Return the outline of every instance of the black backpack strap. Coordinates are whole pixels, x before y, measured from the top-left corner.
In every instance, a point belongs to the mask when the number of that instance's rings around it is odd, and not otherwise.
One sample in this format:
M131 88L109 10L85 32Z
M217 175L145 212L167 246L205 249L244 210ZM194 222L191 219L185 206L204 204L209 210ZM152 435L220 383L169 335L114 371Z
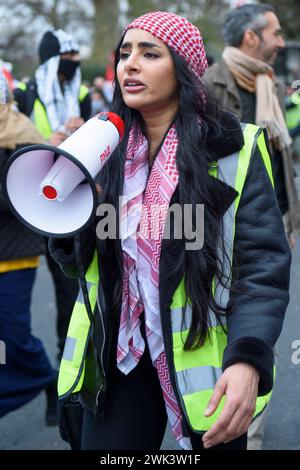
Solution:
M29 117L31 115L34 105L34 103L37 97L38 97L37 90L36 80L32 80L28 82L27 86L27 90L26 109L26 113Z
M34 79L29 81L26 85L26 89L16 88L14 91L14 97L18 105L18 107L20 111L28 116L30 116L32 112L36 98L38 98L36 81Z

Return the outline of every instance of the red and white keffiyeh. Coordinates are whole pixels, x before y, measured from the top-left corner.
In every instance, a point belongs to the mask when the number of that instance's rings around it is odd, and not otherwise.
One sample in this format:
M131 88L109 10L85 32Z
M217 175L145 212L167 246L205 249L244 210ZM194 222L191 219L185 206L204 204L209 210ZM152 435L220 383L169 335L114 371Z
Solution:
M156 158L150 174L148 164L148 142L137 126L131 130L126 154L124 186L121 207L121 233L124 264L124 272L121 316L117 352L117 360L118 368L127 375L138 363L144 351L145 345L140 329L139 315L144 311L147 340L153 364L156 368L162 389L170 424L177 440L183 448L190 449L189 439L183 437L181 426L181 415L170 380L166 359L162 334L159 304L159 262L164 229L170 201L178 183L178 171L176 165L177 135L175 125L172 125Z
M144 351L144 341L141 335L139 317L140 313L145 309L146 331L152 358L154 362L161 352L163 347L158 293L159 281L159 263L163 233L170 201L178 182L178 171L176 167L176 160L177 138L175 126L171 127L157 156L150 174L148 164L148 142L137 126L131 130L126 154L124 183L121 207L121 234L124 265L124 277L121 321L118 348L118 360L119 368L126 374L135 367Z

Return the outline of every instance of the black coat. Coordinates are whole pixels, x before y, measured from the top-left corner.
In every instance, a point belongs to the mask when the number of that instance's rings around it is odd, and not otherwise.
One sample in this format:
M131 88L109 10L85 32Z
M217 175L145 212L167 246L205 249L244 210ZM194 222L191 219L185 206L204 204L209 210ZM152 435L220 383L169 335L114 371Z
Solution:
M273 387L273 348L281 332L284 316L289 299L289 287L291 256L275 194L261 156L260 150L256 147L252 155L236 218L236 226L234 248L234 258L238 259L238 264L235 268L237 276L231 292L234 308L227 320L228 328L228 341L223 358L223 369L239 362L246 362L256 367L260 374L259 395L266 395ZM104 341L100 318L101 313L106 330L103 360L98 366L103 368L109 378L109 357L116 349L116 336L113 331L118 330L119 315L112 311L114 286L120 283L121 273L117 265L114 249L102 253L93 227L81 235L82 254L85 270L90 263L96 246L98 250L100 280L99 287L99 297L102 313L95 311L95 345L99 352ZM160 261L160 283L159 287L160 307L166 352L171 349L170 305L172 297L185 272L176 268L185 248L184 240L163 239ZM49 245L51 254L69 276L78 277L72 238L67 240L51 240ZM213 159L225 158L243 147L243 136L236 126L230 126L236 130L229 135L229 125L224 133L209 151ZM95 415L104 413L105 393L99 393L97 407L94 400L99 389L99 375L95 370L93 379L88 382L94 384L94 390L83 388L81 394L84 406L94 411ZM237 195L236 191L226 184L219 182L218 199L224 213L234 200ZM170 205L179 202L179 187L171 199ZM171 380L174 381L172 370L169 363ZM203 278L199 265L199 280Z
M3 196L1 183L3 167L12 152L12 151L5 149L0 149L0 261L5 261L37 256L46 253L46 248L44 238L26 227L16 219L10 210Z

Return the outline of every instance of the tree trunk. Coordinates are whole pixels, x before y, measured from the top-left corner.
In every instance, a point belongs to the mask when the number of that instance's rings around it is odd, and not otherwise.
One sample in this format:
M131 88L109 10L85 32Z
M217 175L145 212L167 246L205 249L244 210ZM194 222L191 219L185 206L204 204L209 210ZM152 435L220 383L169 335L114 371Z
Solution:
M94 22L95 26L94 33L94 43L91 55L89 59L89 62L97 63L105 66L109 59L109 52L115 48L120 37L121 32L119 28L119 9L118 0L93 0L95 11L95 15Z

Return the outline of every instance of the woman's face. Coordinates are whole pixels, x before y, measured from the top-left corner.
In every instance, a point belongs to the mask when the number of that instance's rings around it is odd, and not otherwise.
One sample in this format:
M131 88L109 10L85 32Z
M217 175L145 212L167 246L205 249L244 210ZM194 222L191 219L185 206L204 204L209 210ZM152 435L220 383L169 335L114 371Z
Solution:
M151 34L145 31L137 29L131 29L126 33L120 48L120 58L117 68L117 77L122 93L124 101L128 107L133 108L142 112L161 111L176 107L178 102L177 83L173 61L167 46Z

